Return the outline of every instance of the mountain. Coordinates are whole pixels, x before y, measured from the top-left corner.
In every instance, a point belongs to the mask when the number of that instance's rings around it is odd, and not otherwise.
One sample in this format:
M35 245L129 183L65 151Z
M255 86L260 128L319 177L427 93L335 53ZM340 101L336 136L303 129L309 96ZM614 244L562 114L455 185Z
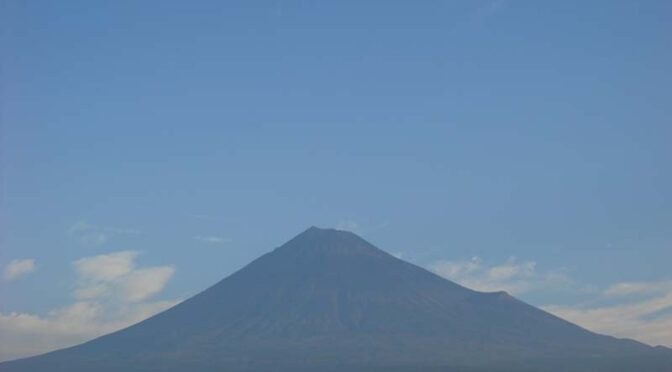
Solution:
M300 372L317 371L333 372L488 371L582 372L609 371L672 372L672 352L668 349L651 347L637 342L595 334L518 300L504 292L484 293L470 290L390 255L350 232L313 227L201 293L166 311L128 328L77 346L38 356L0 364L1 372L86 372L138 371L175 372L198 371Z

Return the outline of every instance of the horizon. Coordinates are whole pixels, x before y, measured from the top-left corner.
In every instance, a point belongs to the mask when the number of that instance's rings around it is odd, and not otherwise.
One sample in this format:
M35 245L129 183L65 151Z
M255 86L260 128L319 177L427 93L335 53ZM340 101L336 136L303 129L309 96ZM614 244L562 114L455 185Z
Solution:
M278 246L306 226L326 226L353 232L392 255L475 291L500 291L596 333L672 348L672 145L672 70L671 27L672 2L657 0L645 2L573 1L544 4L518 0L432 1L418 5L406 1L318 2L279 0L266 3L200 1L92 2L81 0L51 3L11 0L0 5L0 103L0 362L72 346L129 326L188 299Z

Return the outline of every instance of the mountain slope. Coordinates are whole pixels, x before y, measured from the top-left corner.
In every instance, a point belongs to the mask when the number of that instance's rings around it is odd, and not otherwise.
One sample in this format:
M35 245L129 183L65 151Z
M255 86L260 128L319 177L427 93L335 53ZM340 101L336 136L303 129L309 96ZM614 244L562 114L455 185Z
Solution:
M483 293L470 290L387 254L352 233L326 229L310 228L282 246L263 256L210 288L173 308L131 327L78 346L31 358L0 364L0 371L166 371L499 371L672 371L672 354L666 350L653 348L639 343L595 334L515 299L504 292Z

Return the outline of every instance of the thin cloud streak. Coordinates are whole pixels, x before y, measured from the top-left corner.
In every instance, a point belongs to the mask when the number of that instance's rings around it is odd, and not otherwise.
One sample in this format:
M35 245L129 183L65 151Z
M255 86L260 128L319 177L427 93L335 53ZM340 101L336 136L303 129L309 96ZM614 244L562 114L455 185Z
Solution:
M101 246L108 242L113 237L121 235L129 235L140 234L140 231L135 229L106 226L99 226L93 225L84 220L80 220L72 225L67 231L68 235L75 238L84 246L95 247Z
M198 235L193 237L193 239L202 243L211 244L222 244L226 243L231 242L231 239L221 237L217 236L210 236Z

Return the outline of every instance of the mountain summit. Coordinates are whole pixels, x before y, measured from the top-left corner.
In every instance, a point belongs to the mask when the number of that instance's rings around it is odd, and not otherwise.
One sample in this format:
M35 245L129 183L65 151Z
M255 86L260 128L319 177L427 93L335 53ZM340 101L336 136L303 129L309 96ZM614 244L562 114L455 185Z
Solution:
M672 352L636 342L595 334L518 300L503 292L486 293L470 290L384 252L351 232L312 227L201 293L166 311L128 328L77 346L34 357L0 364L1 372L92 371L230 372L313 371L352 372L471 371L536 371L560 372L617 371L672 372Z

